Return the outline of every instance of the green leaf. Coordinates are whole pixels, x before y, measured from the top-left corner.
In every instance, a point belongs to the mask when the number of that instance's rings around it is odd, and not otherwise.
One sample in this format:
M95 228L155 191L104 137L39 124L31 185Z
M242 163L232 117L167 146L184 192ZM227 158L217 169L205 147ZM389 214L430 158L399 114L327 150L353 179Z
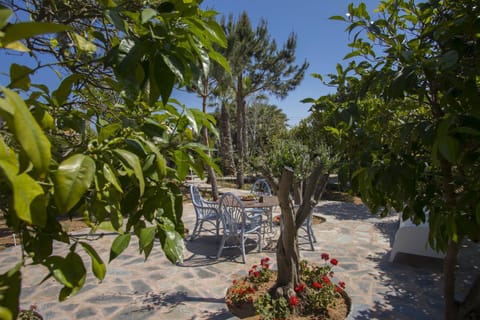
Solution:
M163 63L157 60L155 64L156 77L156 82L159 86L158 88L160 92L163 104L167 104L169 98L173 90L176 80L174 73Z
M10 67L10 79L11 83L9 84L9 88L18 88L26 91L29 90L31 82L30 78L30 74L31 74L33 70L32 69L22 65L20 65L13 63Z
M71 34L76 46L77 47L82 51L90 53L94 53L97 49L96 45L82 36L74 32L71 33Z
M114 124L111 124L101 128L99 132L98 139L99 142L102 143L106 140L113 136L117 136L116 135L122 127L121 124L117 123L112 123Z
M55 125L53 117L47 112L41 108L37 107L32 112L32 113L34 117L41 127L43 130L53 129Z
M150 20L150 19L154 17L159 13L155 10L150 8L145 8L141 13L141 23L144 24Z
M89 244L84 242L80 242L80 243L86 252L90 257L92 262L92 271L97 278L101 281L103 280L106 274L106 265L96 251Z
M123 149L115 149L113 153L117 154L122 163L133 170L135 175L136 176L139 183L140 195L143 195L145 187L145 183L143 175L142 167L139 160L138 156L133 153Z
M84 266L83 261L77 253L70 251L66 257L55 256L51 256L46 259L44 263L56 280L66 287L60 291L59 300L63 301L80 290L84 285L86 277L86 270Z
M110 182L119 192L123 193L123 191L117 178L111 167L108 163L104 163L103 170L103 174L106 180Z
M122 234L117 236L113 242L111 247L110 254L109 262L110 262L116 258L127 248L129 244L131 239L131 235L127 233L128 234Z
M14 267L5 273L0 275L0 319L11 320L17 319L17 316L19 308L19 300L21 288L21 274L20 270L21 266L21 262Z
M177 167L177 171L179 179L182 180L188 175L189 171L189 159L190 161L189 155L185 152L181 150L176 150L174 153L175 159L175 163Z
M10 9L2 5L0 5L0 29L3 29L7 24L10 17L13 13L14 12Z
M458 141L454 138L450 136L445 136L441 138L440 138L438 142L438 147L440 152L444 158L448 161L452 163L455 163L457 158L460 151L460 149Z
M22 98L15 92L5 88L2 88L6 99L0 99L0 114L7 122L10 129L36 169L38 169L41 179L48 172L51 158L50 143L26 105Z
M162 248L167 257L172 263L183 262L184 241L182 237L179 233L175 231L175 226L172 221L165 217L161 217L161 222L159 226L162 231L159 235Z
M336 15L337 16L332 16L328 18L331 20L346 21L345 17L344 16Z
M42 187L32 178L27 173L17 174L19 170L18 167L5 160L0 160L0 171L9 183L10 186L13 192L13 205L17 217L31 225L33 224L44 227L46 222L46 210L44 215L33 215L31 209L31 205L37 197L44 194Z
M53 23L43 22L21 22L19 23L11 24L4 29L5 35L1 40L1 44L4 46L10 43L20 40L32 37L38 35L49 33L53 33L70 30L74 29L70 26Z
M442 69L448 69L453 67L457 64L459 57L458 52L454 50L449 50L441 56L439 58L439 62Z
M88 156L81 154L75 154L62 162L57 169L55 184L55 201L59 211L62 214L67 212L72 209L83 196L90 186L93 180L95 172L95 163L93 159Z
M145 254L145 260L147 259L151 251L152 250L156 232L156 227L147 227L149 228L145 228L140 231L139 240L139 246L140 252L144 252Z
M56 90L52 92L52 96L56 102L57 106L62 106L66 102L69 95L70 95L73 84L84 77L82 75L77 73L78 74L73 74L64 79L57 89Z

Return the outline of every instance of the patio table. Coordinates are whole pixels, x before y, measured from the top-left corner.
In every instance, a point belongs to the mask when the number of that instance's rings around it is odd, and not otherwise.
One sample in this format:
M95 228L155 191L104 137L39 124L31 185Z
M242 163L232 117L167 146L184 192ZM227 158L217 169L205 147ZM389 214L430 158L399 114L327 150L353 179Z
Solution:
M279 205L278 198L275 196L258 196L252 199L250 198L240 197L245 208L250 209L258 209L263 211L269 219L268 223L270 232L274 231L273 230L273 224L272 220L273 216L272 215L274 207Z

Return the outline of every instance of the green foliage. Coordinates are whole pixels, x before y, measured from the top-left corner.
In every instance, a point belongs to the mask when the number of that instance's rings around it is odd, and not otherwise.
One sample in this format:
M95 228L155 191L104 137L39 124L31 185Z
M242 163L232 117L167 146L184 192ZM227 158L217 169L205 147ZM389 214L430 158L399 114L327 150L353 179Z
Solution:
M200 68L207 68L210 59L228 68L224 59L215 52L213 46L225 46L225 37L212 12L199 10L198 1L177 1L155 7L148 1L140 7L134 2L118 8L115 1L102 2L100 10L87 1L60 1L53 3L38 3L32 6L31 18L42 17L50 22L36 21L7 23L12 11L0 7L0 48L27 50L34 56L40 51L59 59L57 66L49 62L50 67L66 70L67 74L56 90L31 82L30 76L45 66L41 65L34 69L19 65L10 66L10 83L7 88L1 87L0 114L3 120L0 139L0 182L7 187L1 189L5 217L9 228L21 236L25 258L18 266L1 276L0 313L2 318L16 318L20 288L20 269L30 260L44 266L63 287L59 293L59 300L64 300L78 292L85 283L87 271L84 261L76 251L80 248L86 252L94 275L100 282L106 277L106 265L92 246L69 236L56 219L60 216L74 217L82 214L93 232L103 229L119 233L111 246L110 261L119 256L129 245L132 235L139 238L139 251L148 259L157 238L169 261L182 261L183 248L182 195L179 185L191 168L202 175L204 163L216 166L206 153L207 147L196 143L201 125L215 133L213 118L169 99L173 87L185 85L198 77ZM70 246L66 257L53 255L53 244L56 240ZM65 20L64 12L69 12L69 26L53 23ZM43 34L68 30L69 36L62 32L47 37ZM25 37L34 37L35 41L21 42ZM89 19L97 19L102 23L85 23ZM48 16L49 12L56 12L56 17Z
M363 8L350 6L349 32L357 32L352 47L362 50L359 55L369 60L376 58L377 63L353 64L349 71L354 71L359 77L357 81L349 81L349 95L338 96L335 108L337 122L334 126L345 143L344 148L358 168L352 178L354 185L361 193L364 200L375 210L382 206L392 206L404 212L404 218L411 218L415 221L424 221L424 207L430 211L430 243L440 249L445 249L449 238L458 241L465 237L475 237L480 227L476 222L474 209L478 202L473 196L480 188L476 172L479 146L475 141L477 136L478 115L476 109L479 99L478 77L480 70L469 66L480 57L474 49L478 44L478 37L472 30L479 8L472 0L460 5L454 1L426 2L419 6L407 1L384 1L378 9L380 18L372 22L366 17ZM371 47L375 40L384 46L386 55L381 57L361 48L366 45L359 37L367 33ZM338 110L353 105L357 107L358 112L348 111L354 121L339 119ZM369 92L383 98L373 99L363 93L366 84Z
M291 312L287 299L283 297L277 299L273 299L270 294L266 293L266 294L260 296L255 302L255 309L257 314L261 315L262 319L268 320L281 319L286 319L290 316Z

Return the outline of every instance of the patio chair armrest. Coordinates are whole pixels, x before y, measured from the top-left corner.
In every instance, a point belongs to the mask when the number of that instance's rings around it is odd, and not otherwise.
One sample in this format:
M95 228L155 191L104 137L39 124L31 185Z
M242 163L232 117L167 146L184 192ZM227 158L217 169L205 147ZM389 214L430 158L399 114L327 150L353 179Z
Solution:
M260 225L262 224L262 220L263 216L261 211L257 213L251 213L253 214L246 215L246 219L251 223L256 225Z

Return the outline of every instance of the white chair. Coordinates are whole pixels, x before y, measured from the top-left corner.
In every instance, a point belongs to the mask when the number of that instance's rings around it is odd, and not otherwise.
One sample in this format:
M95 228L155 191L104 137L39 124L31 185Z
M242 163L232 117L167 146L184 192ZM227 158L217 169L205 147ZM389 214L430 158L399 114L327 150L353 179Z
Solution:
M266 179L263 178L259 178L252 184L251 193L258 196L265 195L270 196L272 195L272 191L270 186Z
M194 185L190 185L190 193L192 201L196 215L196 220L195 224L194 229L189 240L193 240L195 237L199 235L202 230L207 231L211 230L204 228L204 222L211 224L215 227L217 240L219 235L220 217L218 207L218 203L214 201L208 201L202 198L199 189Z
M256 196L257 197L268 196L272 196L272 191L270 186L266 179L262 178L258 178L252 185L250 193ZM264 212L267 217L267 222L271 233L273 229L273 222L272 220L274 207L267 207L269 208L259 209L248 209L249 212L253 213L257 213Z
M432 249L428 243L429 229L428 221L419 225L415 225L410 219L406 220L402 220L402 215L400 212L400 222L398 230L396 232L394 242L390 254L389 261L393 262L397 253L401 252L411 254L436 258L445 258L445 252L438 252ZM427 218L428 220L428 213Z
M306 239L307 237L312 251L314 251L314 245L317 241L312 226L312 219L314 207L310 210L308 217L307 218L302 225L300 229L304 230L306 234Z
M219 210L221 215L221 219L223 227L223 234L217 256L219 259L226 244L230 243L232 247L239 247L241 251L243 263L246 263L245 242L249 235L256 235L258 238L258 252L262 252L262 214L256 214L248 215L242 202L237 196L232 193L226 193L221 197Z
M313 213L314 207L310 210L309 214L300 228L302 230L305 232L305 235L300 235L299 233L298 237L308 239L309 244L312 251L315 251L314 247L314 243L318 242L317 241L312 227L313 221ZM298 210L299 206L300 205L294 205L294 210ZM280 222L281 228L283 228L283 224L281 220Z

